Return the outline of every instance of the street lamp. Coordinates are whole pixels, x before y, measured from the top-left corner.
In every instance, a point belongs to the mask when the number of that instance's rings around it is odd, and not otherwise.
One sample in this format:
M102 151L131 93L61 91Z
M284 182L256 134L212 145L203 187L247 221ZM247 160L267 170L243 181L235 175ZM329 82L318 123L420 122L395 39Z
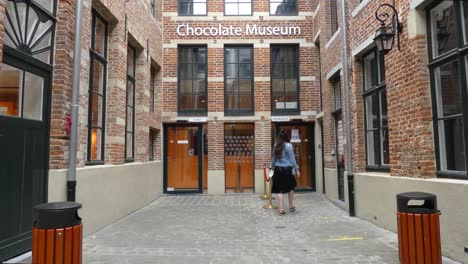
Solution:
M400 43L400 35L403 29L403 23L400 22L398 18L398 13L394 6L387 4L381 4L375 13L376 19L381 22L381 26L377 30L374 39L379 52L383 52L383 54L387 54L388 52L392 50L394 44L395 36L397 36L398 50L401 50ZM383 12L379 13L379 10L383 7L389 7L393 11L392 20L391 26L386 26L386 21L391 17L387 12Z

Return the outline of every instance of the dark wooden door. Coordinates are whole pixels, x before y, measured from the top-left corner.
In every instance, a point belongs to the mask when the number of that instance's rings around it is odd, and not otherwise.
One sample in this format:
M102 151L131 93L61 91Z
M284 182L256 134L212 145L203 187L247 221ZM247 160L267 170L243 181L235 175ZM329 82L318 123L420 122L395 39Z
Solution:
M47 201L47 183L49 151L49 123L50 91L51 83L50 72L39 70L17 59L13 59L5 53L4 62L0 67L0 213L1 217L0 232L0 261L7 259L31 250L31 235L33 219L32 208L36 205Z

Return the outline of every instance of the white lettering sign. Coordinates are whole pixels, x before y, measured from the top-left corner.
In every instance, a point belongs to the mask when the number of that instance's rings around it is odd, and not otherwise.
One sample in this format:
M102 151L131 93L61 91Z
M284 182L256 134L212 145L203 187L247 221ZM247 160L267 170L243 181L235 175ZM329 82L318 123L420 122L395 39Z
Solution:
M187 23L188 24L181 24L177 26L176 31L179 36L235 36L248 35L273 36L301 35L301 28L298 26L285 26L281 27L277 26L259 26L256 24L247 24L244 28L239 26L237 27L231 25L225 26L219 24L215 26L207 27L194 27Z
M288 122L290 120L289 117L285 116L275 116L273 117L272 118L272 122Z

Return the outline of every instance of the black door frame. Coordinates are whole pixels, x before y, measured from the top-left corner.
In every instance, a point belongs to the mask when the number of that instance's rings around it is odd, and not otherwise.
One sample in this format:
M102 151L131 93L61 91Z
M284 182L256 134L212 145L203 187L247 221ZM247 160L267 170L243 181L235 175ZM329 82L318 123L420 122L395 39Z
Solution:
M25 122L34 122L38 123L42 122L44 127L44 136L43 140L44 148L44 154L42 158L43 170L44 176L42 180L43 186L37 189L41 201L35 201L33 202L43 203L47 202L48 192L49 152L50 154L50 128L51 106L52 84L52 73L53 67L50 65L35 59L11 47L4 45L3 48L3 59L2 63L33 74L42 77L44 81L43 86L42 117L42 121L32 120L25 120ZM32 237L32 229L30 232L26 232L10 239L14 240L3 246L0 251L0 262L15 256L26 252L31 249ZM21 117L0 116L5 121L18 121Z
M164 129L163 140L163 194L182 194L199 193L203 193L203 158L204 154L203 137L203 126L207 124L203 123L185 123L183 124L174 123L170 124L163 124ZM168 147L167 136L167 132L170 127L198 127L198 142L197 144L201 155L198 155L198 189L194 190L190 190L176 191L178 190L170 191L167 190L168 178L167 180L168 174L168 168L167 163L168 159L167 155Z
M275 138L272 139L273 143L274 142L280 131L279 127L284 126L308 126L311 130L311 138L309 138L309 141L311 153L310 152L311 158L311 175L308 176L311 177L312 183L312 187L310 190L306 189L295 189L295 192L316 192L316 178L315 149L315 122L273 122L274 126L274 132Z

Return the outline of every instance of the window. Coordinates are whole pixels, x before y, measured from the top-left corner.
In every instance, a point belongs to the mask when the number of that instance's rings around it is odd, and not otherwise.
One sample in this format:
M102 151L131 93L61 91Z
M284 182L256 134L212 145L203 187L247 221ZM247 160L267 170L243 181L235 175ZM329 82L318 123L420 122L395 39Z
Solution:
M156 19L156 0L150 0L151 2L151 13L154 19L155 17Z
M298 13L298 1L296 0L270 0L270 15L278 15L283 16L292 15L297 15Z
M363 91L365 114L366 153L367 157L367 169L380 169L389 170L389 152L388 125L387 104L385 78L384 74L385 70L384 58L383 54L379 54L375 49L363 57Z
M337 0L329 0L330 16L331 35L335 35L334 34L338 29L338 19L337 4Z
M207 15L207 7L206 0L179 0L178 4L179 15L184 16L200 16Z
M126 162L134 160L134 145L135 115L135 84L136 62L136 50L129 43L127 53L127 74L126 97L126 111L125 134L125 158Z
M158 130L151 128L150 127L149 134L149 159L150 161L154 161L155 160L155 156L156 144L158 132Z
M155 112L155 108L156 92L155 85L156 87L156 71L154 67L152 65L150 72L150 79L151 77L150 84L150 112Z
M179 64L178 67L178 113L182 115L206 115L207 111L207 56L206 47L200 46L196 47L192 46L179 46L178 53Z
M225 115L249 115L253 114L253 84L254 86L253 77L253 51L252 47L225 47L224 53L225 69Z
M92 24L90 58L90 73L89 86L88 125L87 161L90 162L97 161L101 163L104 161L104 145L105 129L106 87L107 65L107 24L99 14L93 9Z
M282 45L272 45L270 50L271 58L271 95L272 114L297 114L300 112L299 103L299 49L297 45L292 46Z
M429 26L430 60L429 67L431 76L432 98L437 164L437 172L438 176L467 178L466 166L467 158L466 142L468 129L468 110L466 106L468 104L467 87L468 52L467 32L468 20L468 3L461 1L443 1L435 4L428 8L427 16Z
M333 81L334 99L334 110L337 111L341 110L342 109L341 96L341 83L340 78L338 75Z
M225 0L225 4L224 9L225 15L252 15L252 1L250 0Z

